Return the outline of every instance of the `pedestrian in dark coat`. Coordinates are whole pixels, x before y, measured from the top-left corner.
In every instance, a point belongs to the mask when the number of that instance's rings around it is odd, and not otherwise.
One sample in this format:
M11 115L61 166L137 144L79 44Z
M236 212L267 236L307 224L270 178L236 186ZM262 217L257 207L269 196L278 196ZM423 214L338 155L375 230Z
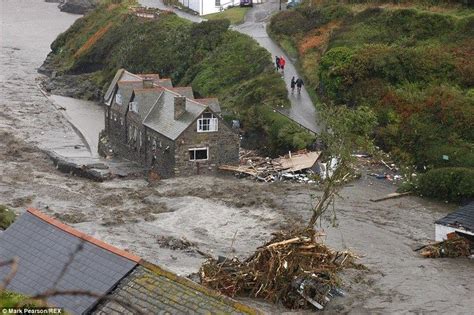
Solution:
M293 76L290 83L291 90L291 94L295 93L294 92L295 87L296 85L296 81L294 76Z
M277 55L275 58L275 62L277 71L279 71L280 67L280 59Z
M303 80L300 78L299 77L296 81L296 84L298 93L300 93L301 89L301 88L304 84Z

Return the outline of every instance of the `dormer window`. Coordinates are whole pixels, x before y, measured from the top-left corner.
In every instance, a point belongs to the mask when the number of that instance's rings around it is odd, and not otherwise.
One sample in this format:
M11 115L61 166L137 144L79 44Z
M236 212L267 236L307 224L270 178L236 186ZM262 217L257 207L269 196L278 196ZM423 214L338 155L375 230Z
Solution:
M115 97L115 101L118 105L122 105L122 98L121 94L117 93Z
M211 113L205 113L198 119L197 130L199 132L213 132L218 131L218 120L216 116L215 116Z
M138 103L135 101L131 102L129 104L129 110L133 112L138 113Z

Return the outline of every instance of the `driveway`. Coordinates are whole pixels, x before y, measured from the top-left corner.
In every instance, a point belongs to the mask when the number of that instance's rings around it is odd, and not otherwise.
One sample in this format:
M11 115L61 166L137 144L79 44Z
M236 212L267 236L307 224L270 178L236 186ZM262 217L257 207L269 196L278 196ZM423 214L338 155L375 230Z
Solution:
M279 0L269 0L262 4L257 4L247 13L244 24L230 27L234 30L247 35L253 38L263 47L271 53L273 59L277 56L283 56L286 60L285 73L282 75L287 87L289 99L291 103L291 107L286 110L278 110L284 115L288 117L304 127L316 133L320 132L322 128L318 115L306 89L303 87L300 94L295 93L291 95L291 90L289 83L292 77L298 78L299 76L294 65L288 57L282 50L268 35L266 29L266 25L271 15L279 10ZM147 7L153 7L161 9L174 11L178 16L198 23L204 20L198 16L189 14L163 4L162 0L139 0L140 4ZM285 8L285 3L282 3L282 7Z

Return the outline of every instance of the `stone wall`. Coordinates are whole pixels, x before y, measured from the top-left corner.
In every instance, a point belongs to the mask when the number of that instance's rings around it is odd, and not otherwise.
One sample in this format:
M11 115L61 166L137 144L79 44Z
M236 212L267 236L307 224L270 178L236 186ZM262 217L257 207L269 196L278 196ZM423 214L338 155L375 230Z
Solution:
M175 147L175 143L171 140L152 130L146 127L146 151L147 149L146 157L146 167L151 169L154 172L161 178L169 178L174 176L175 160L174 153Z
M218 166L224 164L238 164L239 160L239 135L226 124L223 120L219 118L218 132L197 132L197 120L176 140L175 161L175 176L184 176L200 174L215 174L218 170ZM202 161L190 161L189 156L189 149L196 148L202 148L209 147L208 160Z

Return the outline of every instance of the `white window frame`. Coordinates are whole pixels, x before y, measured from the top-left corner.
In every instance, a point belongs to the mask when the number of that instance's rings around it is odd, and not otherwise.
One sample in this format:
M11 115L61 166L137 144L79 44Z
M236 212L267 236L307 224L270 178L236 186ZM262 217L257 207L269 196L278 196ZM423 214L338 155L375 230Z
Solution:
M209 160L209 147L203 147L199 148L192 148L188 150L188 154L189 156L189 152L194 151L194 158L193 160L190 156L189 158L189 161L194 161L192 162L201 161L205 161ZM196 151L198 151L199 150L206 150L206 159L196 159Z
M133 112L138 113L138 103L135 101L131 102L129 104L129 110Z
M217 132L218 130L218 119L214 114L210 113L211 114L211 118L204 117L204 113L197 121L197 132L201 133L212 132ZM203 126L208 126L209 130L204 130ZM203 123L208 122L205 124Z
M116 96L115 97L115 101L118 105L122 105L122 96L121 94L117 92Z

